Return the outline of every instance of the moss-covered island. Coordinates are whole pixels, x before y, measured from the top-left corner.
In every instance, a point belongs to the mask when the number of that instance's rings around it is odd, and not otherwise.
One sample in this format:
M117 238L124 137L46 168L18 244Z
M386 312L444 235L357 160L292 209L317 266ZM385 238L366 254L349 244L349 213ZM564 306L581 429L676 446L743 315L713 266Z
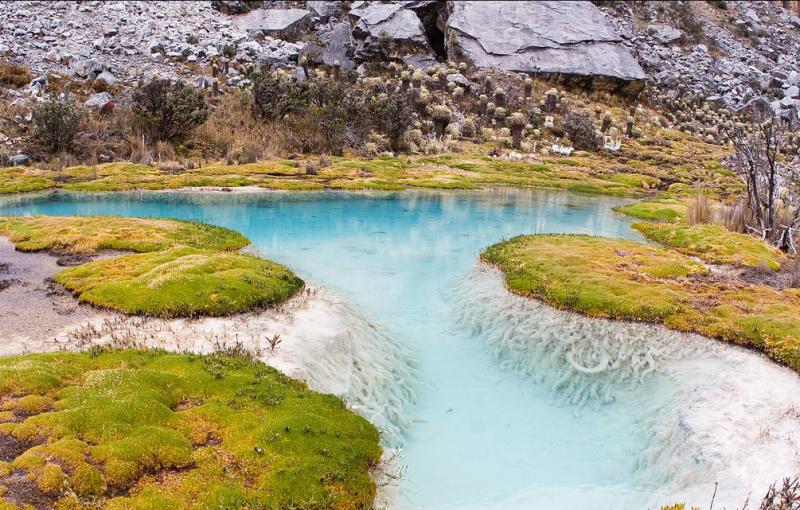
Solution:
M715 277L706 266L672 249L650 246L626 240L576 235L530 235L516 237L489 247L481 255L481 259L496 266L503 272L509 290L521 295L540 299L554 306L596 317L659 323L676 330L696 333L760 350L779 362L800 372L800 289L780 289ZM727 254L733 260L742 259L738 253ZM749 253L749 246L745 245L742 252Z
M18 249L25 251L47 250L59 254L88 255L108 250L130 251L135 253L97 260L63 270L54 279L76 294L82 302L127 313L166 317L212 315L226 315L278 304L287 300L303 287L304 282L286 267L268 260L235 252L250 243L244 236L228 229L199 223L174 220L129 218L104 216L70 217L33 216L29 217L0 217L0 235L8 236Z
M204 356L123 350L41 354L0 359L0 446L4 460L0 464L0 509L33 508L135 510L258 508L269 509L333 509L350 510L371 508L377 487L368 472L380 459L379 433L369 422L349 411L337 397L312 392L303 384L243 356L218 353Z

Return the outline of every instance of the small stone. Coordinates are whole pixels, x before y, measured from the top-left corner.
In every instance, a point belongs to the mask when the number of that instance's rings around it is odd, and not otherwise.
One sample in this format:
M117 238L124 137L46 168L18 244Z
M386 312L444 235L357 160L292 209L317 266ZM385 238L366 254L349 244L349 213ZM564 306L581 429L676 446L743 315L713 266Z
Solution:
M108 103L112 102L113 97L107 92L103 92L92 95L83 105L88 108L103 109Z
M29 165L31 161L29 156L23 153L20 153L12 157L9 159L11 166L25 166Z
M96 80L99 81L103 82L109 85L113 85L117 81L115 77L111 73L107 71L103 71L100 75L97 76Z

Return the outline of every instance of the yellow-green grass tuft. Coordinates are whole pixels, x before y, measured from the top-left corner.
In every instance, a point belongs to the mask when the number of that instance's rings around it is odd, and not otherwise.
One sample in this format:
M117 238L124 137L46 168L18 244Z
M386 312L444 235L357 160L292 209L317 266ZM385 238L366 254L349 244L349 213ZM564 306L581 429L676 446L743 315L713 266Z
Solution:
M56 187L56 182L51 178L38 172L30 172L22 167L10 167L8 168L0 168L0 194L20 193L27 192L40 191L51 188Z
M649 239L673 248L682 253L699 257L707 262L719 264L732 264L750 266L765 266L775 271L780 269L784 256L780 251L757 238L749 235L732 232L720 225L711 224L679 225L664 223L639 223L631 226Z
M228 251L240 249L250 243L243 235L229 229L200 223L167 219L150 219L109 216L74 216L68 217L46 216L0 216L0 235L8 236L20 251L40 251L45 250L61 253L78 253L87 254L107 250L118 250L145 253L180 245L197 248Z
M253 256L179 246L158 252L129 255L91 262L65 270L56 275L55 280L76 294L81 301L127 313L167 317L186 316L220 316L275 305L287 300L303 287L303 281L282 265Z
M664 200L666 201L644 202L639 202L614 208L614 211L636 218L664 222L676 223L684 221L687 213L687 208L685 204L674 200Z
M675 251L625 240L575 235L533 235L517 237L489 247L480 255L483 260L496 266L503 272L508 289L521 295L540 299L554 306L597 317L660 323L678 331L693 332L757 349L779 362L800 372L800 289L780 290L765 286L722 281L711 277L704 266Z
M348 510L371 507L376 488L368 470L380 461L379 432L364 419L354 414L337 397L315 393L303 384L246 357L217 354L202 356L126 350L95 350L89 353L48 353L0 359L0 395L5 403L35 396L54 403L52 408L41 408L4 425L0 438L14 453L0 473L0 483L11 488L0 495L0 509L12 501L60 508L137 509L171 508L190 509L225 508L319 508ZM19 484L3 483L21 471L33 486L18 490ZM18 381L35 381L20 387Z

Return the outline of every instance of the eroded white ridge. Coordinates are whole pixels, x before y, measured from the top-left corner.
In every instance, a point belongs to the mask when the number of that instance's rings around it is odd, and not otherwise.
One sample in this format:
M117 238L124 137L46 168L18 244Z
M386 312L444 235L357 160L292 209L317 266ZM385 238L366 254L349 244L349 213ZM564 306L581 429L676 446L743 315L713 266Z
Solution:
M577 409L600 410L611 418L631 421L630 438L620 437L620 442L643 436L642 447L631 467L636 486L628 497L648 504L681 502L707 505L716 481L719 485L716 500L720 506L741 507L746 498L758 501L772 482L800 473L800 377L755 352L702 337L674 332L661 326L596 319L556 309L538 301L514 295L505 288L499 271L481 264L459 283L451 296L458 313L456 322L485 343L488 350L507 368L524 374L552 389L555 398Z

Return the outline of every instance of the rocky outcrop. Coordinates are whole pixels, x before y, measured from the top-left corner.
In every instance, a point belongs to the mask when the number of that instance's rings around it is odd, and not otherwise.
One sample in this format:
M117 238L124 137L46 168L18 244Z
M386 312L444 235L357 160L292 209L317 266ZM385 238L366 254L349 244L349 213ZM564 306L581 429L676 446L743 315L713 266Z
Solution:
M235 18L238 27L245 30L291 41L295 40L311 25L312 11L304 9L257 9L246 14Z
M784 91L792 85L791 77L798 71L796 55L800 54L800 20L780 2L743 2L685 2L679 3L657 2L611 2L602 4L609 21L623 38L623 44L636 55L641 65L661 88L672 94L704 96L710 101L722 103L735 109L742 109L755 100L765 97L786 116L792 115L799 105L786 98Z
M470 61L478 67L495 67L505 70L565 76L621 84L631 91L640 91L647 76L629 51L620 44L621 38L606 20L604 14L591 3L583 1L546 1L532 2L498 1L492 2L462 1L450 3L446 34L449 52Z
M417 53L430 54L431 50L421 21L413 11L407 8L405 3L385 3L355 2L348 15L353 26L352 35L358 42L355 57L364 60L375 57L399 56L404 53Z

